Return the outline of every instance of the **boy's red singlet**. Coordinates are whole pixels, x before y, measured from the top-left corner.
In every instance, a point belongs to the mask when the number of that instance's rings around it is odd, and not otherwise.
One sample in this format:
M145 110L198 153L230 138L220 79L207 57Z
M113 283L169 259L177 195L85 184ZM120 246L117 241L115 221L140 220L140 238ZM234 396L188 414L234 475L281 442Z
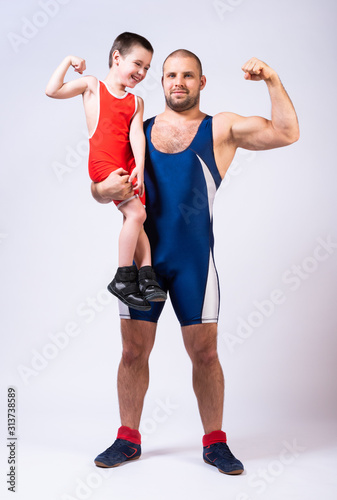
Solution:
M131 173L135 166L135 162L130 142L129 135L131 121L137 110L137 96L127 92L121 97L116 96L112 93L104 82L98 81L98 114L96 127L92 135L89 139L89 144L90 148L88 165L90 178L95 182L100 182L107 178L112 171L122 168ZM113 201L117 205L122 201ZM145 200L141 198L142 203L145 204Z

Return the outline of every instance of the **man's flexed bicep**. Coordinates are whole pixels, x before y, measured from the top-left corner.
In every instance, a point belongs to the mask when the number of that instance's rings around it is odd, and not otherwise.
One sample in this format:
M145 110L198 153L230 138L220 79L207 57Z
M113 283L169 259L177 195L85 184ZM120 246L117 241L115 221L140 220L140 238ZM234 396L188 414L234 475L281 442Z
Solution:
M264 81L268 89L272 106L271 119L264 118L259 116L244 117L233 113L225 113L226 117L226 121L229 126L231 139L236 147L240 147L252 150L262 150L275 148L288 145L298 140L299 136L299 127L295 109L276 72L264 62L256 58L252 58L241 67L244 74L244 78L251 82Z
M292 141L289 140L287 136L283 134L278 130L274 128L271 120L258 116L244 117L230 113L231 117L231 124L230 133L234 144L238 147L250 150L265 150L289 145Z

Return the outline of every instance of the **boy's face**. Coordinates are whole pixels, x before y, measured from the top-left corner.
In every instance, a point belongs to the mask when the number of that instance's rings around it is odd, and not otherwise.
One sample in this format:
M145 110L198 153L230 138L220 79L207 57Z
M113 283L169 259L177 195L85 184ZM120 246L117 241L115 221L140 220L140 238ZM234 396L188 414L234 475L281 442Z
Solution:
M133 88L144 79L150 66L152 58L152 53L139 45L135 45L126 56L122 57L118 51L115 52L113 58L113 63L116 64L116 67L121 83L129 88Z

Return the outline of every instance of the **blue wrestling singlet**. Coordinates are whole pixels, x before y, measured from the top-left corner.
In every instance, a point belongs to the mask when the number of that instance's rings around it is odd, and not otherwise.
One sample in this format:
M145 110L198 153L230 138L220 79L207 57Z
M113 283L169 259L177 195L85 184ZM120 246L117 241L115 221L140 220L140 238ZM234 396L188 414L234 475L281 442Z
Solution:
M173 154L162 153L153 146L151 139L151 132L155 117L144 122L144 130L147 138L145 173L147 219L145 223L145 229L150 241L152 253L152 265L156 273L160 286L169 293L174 310L179 321L182 326L195 324L217 322L219 310L219 291L218 278L214 262L213 251L214 242L212 216L214 196L221 182L221 177L215 162L213 149L212 116L206 116L201 123L197 132L191 143L184 151ZM165 302L152 303L151 311L142 312L131 309L120 302L120 317L157 322Z

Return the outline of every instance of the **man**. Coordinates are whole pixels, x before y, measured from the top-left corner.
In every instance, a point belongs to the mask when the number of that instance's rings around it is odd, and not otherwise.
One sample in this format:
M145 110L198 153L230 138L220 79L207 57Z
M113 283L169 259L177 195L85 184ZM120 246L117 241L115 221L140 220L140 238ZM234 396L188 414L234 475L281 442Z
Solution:
M264 150L289 145L299 139L299 129L295 110L276 72L262 61L252 57L242 68L245 79L254 81L265 80L273 107L271 120L260 117L243 117L233 113L223 112L211 117L200 111L199 104L200 92L206 84L200 61L193 53L185 50L177 50L168 56L164 63L162 83L166 101L165 112L145 122L147 142L145 181L147 196L147 219L145 227L149 237L153 254L153 263L161 288L169 291L172 304L181 325L184 344L193 364L193 385L205 434L203 438L203 457L205 462L218 468L220 472L228 474L241 474L244 466L229 450L222 427L224 388L223 372L217 354L217 326L219 302L218 280L213 258L212 206L215 193L232 161L238 147L253 150ZM139 427L145 394L149 383L148 359L154 344L157 322L164 303L158 303L148 312L131 311L121 305L120 309L123 352L118 374L118 390L121 424L115 443L95 459L96 466L113 467L124 461L139 458L141 452ZM96 200L105 203L118 196L129 197L132 189L127 183L127 178L121 170L120 175L111 176L100 184L93 184L92 193Z

